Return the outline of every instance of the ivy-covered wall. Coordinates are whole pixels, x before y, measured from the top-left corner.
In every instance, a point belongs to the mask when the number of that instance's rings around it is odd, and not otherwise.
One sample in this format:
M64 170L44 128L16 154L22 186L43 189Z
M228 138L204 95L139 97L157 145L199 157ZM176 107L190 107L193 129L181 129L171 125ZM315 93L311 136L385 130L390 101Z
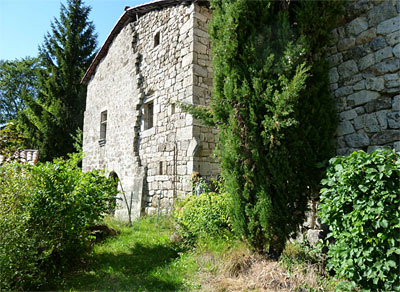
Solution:
M400 151L400 20L400 0L394 0L373 1L367 0L358 0L350 3L346 10L346 14L342 25L332 31L333 45L329 50L330 74L331 90L335 97L340 120L336 135L336 151L338 155L346 155L356 150L373 151L378 148L389 147Z

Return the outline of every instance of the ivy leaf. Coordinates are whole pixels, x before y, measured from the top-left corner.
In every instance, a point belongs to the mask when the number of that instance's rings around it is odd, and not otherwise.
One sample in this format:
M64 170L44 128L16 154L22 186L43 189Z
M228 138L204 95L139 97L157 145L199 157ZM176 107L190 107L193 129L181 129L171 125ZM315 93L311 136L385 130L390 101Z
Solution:
M398 179L400 174L400 155L394 151L367 153L361 151L341 158L340 163L343 169L335 164L331 164L327 173L327 183L323 186L328 189L321 193L321 203L319 207L321 218L328 222L333 232L332 236L335 240L334 248L330 247L328 253L330 266L340 275L355 283L362 291L393 291L393 283L398 282L400 278L396 264L396 260L400 254L398 231L400 225L398 219L400 215L398 195L399 191ZM354 265L357 264L357 272ZM352 265L350 259L354 260Z
M380 224L383 228L387 228L388 226L388 221L385 219L383 219L380 223Z
M396 262L392 260L390 260L386 262L387 266L389 266L395 268L397 267Z
M337 172L341 172L343 170L343 166L340 164L336 165L335 166L335 171Z

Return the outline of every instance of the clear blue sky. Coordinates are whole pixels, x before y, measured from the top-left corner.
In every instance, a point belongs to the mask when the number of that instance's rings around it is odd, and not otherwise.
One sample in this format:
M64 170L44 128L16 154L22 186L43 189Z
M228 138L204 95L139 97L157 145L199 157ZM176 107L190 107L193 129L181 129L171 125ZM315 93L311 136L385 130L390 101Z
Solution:
M43 42L44 36L50 29L51 22L55 17L59 18L60 7L60 3L66 4L67 0L0 0L0 59L7 60L19 59L28 56L37 56L38 52L38 46ZM94 23L98 38L98 47L102 45L115 24L124 11L125 6L135 6L142 3L149 2L149 0L85 0L85 5L93 7L88 18Z

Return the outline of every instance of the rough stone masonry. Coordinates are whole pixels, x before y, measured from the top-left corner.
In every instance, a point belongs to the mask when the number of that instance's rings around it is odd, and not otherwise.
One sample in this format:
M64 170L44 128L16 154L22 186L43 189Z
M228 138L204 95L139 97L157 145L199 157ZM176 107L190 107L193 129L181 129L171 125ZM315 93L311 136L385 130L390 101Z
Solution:
M333 40L333 46L329 49L330 55L328 59L331 65L330 74L331 89L336 99L340 120L336 135L336 147L338 155L345 155L357 150L373 151L379 148L390 147L400 151L400 32L400 1L396 0L370 1L353 1L347 8L346 22L332 32Z
M99 53L95 70L85 81L88 85L87 104L84 120L84 137L83 150L85 154L83 165L83 170L104 169L107 175L111 173L118 178L120 191L125 193L128 203L133 205L131 212L134 217L144 213L153 214L158 207L165 211L170 210L175 199L182 198L192 191L191 173L196 171L207 177L215 177L220 170L212 155L215 145L216 130L202 125L190 115L181 111L178 102L183 102L204 105L208 102L212 86L212 77L210 43L207 32L207 25L211 17L209 9L200 2L190 3L179 1L160 1L124 11L127 19L121 18L103 47L107 47L107 53ZM119 207L116 212L117 216L126 217L127 209L124 202L119 201Z
M134 218L144 213L156 213L158 208L169 213L176 198L182 198L192 192L191 174L195 171L206 177L216 177L220 170L212 155L216 142L216 130L202 125L189 114L182 112L177 103L182 102L205 105L209 102L212 86L211 50L207 26L211 18L208 1L159 0L126 9L112 31L83 78L83 82L88 86L87 103L84 120L83 150L85 154L83 165L83 170L104 169L106 174L119 179L119 190L126 195L126 202L119 200L116 215L125 219L129 209ZM349 2L345 21L332 32L333 44L329 49L330 77L332 94L336 100L340 123L335 137L337 154L348 154L355 150L371 151L383 147L393 147L400 152L400 0L358 0Z

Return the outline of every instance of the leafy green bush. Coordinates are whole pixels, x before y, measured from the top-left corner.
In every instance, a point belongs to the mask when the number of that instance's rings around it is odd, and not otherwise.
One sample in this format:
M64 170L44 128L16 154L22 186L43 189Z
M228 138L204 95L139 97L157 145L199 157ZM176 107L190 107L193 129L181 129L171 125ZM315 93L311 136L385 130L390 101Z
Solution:
M187 241L192 243L199 238L209 236L217 236L229 233L231 230L230 220L228 215L229 195L226 193L216 193L210 192L198 195L194 195L187 198L180 204L177 207L174 214L174 219L178 227L179 234Z
M90 173L84 173L77 167L78 157L74 157L69 160L56 160L52 163L41 164L37 166L23 165L16 163L6 164L0 167L0 290L10 289L19 290L36 289L46 285L50 279L58 279L63 272L77 262L88 250L90 237L87 227L101 218L107 211L109 207L110 197L115 193L115 189L108 179L94 172Z
M323 223L328 224L331 232L328 236L333 237L335 241L329 248L328 256L330 257L328 267L333 268L339 276L349 279L353 284L365 289L391 291L400 291L399 276L400 250L400 155L392 151L368 153L362 152L356 152L346 157L338 157L331 159L326 179L322 180L322 184L326 187L321 190L321 202L319 214Z

